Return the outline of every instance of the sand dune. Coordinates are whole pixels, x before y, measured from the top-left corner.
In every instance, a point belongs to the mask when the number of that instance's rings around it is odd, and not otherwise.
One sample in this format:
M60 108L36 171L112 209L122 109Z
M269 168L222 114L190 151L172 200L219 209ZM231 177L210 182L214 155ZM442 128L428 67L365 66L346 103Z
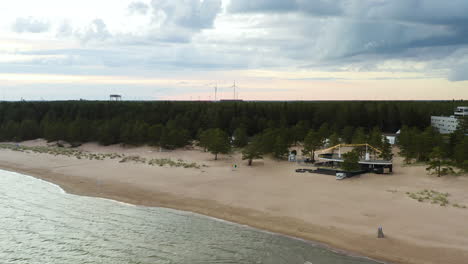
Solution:
M450 202L468 206L468 177L438 177L427 175L424 166L402 166L401 158L395 158L394 175L379 175L369 174L337 182L334 177L309 173L299 174L294 172L298 165L287 162L280 162L269 159L254 162L254 167L248 167L238 154L224 156L218 161L213 161L213 155L197 150L180 150L169 152L159 152L157 148L148 147L128 148L117 146L102 147L95 144L85 144L79 148L84 151L103 153L122 153L150 158L163 158L180 159L208 166L200 169L175 168L151 166L144 164L120 163L116 160L80 160L68 157L34 153L26 153L0 149L0 167L29 174L59 184L68 192L79 194L104 197L141 205L159 206L191 211L272 231L325 243L331 246L371 257L396 263L468 263L468 209L422 203L408 197L407 192L416 192L426 189L449 193ZM376 233L379 226L383 227L386 239L376 239ZM28 146L45 145L42 140L21 143ZM233 164L237 164L238 168L233 170Z

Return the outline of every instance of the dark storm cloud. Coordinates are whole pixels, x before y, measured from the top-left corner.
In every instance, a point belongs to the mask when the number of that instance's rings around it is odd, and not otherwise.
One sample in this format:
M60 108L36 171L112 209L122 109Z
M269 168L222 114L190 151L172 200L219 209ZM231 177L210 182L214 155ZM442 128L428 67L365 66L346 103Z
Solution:
M271 39L271 48L276 48L284 56L297 62L302 61L302 67L322 67L326 65L337 67L346 65L371 70L376 69L378 64L390 59L406 60L432 63L434 61L442 62L453 57L456 52L468 47L468 1L464 0L443 1L435 0L337 0L333 1L321 0L256 1L235 0L228 7L228 13L249 15L263 14L257 18L263 19L263 23L259 23L263 29L268 29L269 36L262 39ZM445 64L450 73L449 80L463 80L468 59L458 54L452 61L452 65ZM292 41L286 43L280 39ZM282 28L289 27L289 31Z
M230 2L229 11L233 13L251 13L274 12L278 13L291 12L303 12L318 15L328 16L329 15L338 15L342 13L341 0L258 0L254 1L250 0L237 0Z

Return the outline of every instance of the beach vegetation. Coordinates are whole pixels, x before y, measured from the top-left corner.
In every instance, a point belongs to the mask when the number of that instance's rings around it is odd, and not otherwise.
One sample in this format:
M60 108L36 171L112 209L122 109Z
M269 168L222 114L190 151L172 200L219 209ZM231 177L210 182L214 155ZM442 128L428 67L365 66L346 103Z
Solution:
M453 169L448 161L444 159L443 153L440 147L435 147L430 154L430 159L428 162L428 166L426 170L435 174L439 177L449 174L453 174L455 173Z
M302 121L298 121L290 130L291 137L292 139L292 144L296 145L299 143L297 142L302 142L310 128L310 122L305 120L300 120Z
M335 146L341 143L341 140L339 135L335 132L329 137L328 147L329 146Z
M305 155L309 156L312 162L316 161L315 160L315 151L321 147L322 147L324 143L324 139L320 134L319 132L314 130L310 130L307 134L304 140L302 153Z
M355 149L351 151L343 154L343 163L341 164L341 168L345 171L349 172L358 171L360 168L359 161L359 157L360 155L358 150L356 149Z
M261 145L261 141L260 136L255 136L252 140L242 151L242 159L244 160L248 160L248 166L251 166L254 159L262 159L263 157L263 149Z
M354 132L354 127L349 125L348 125L344 127L341 132L342 140L344 143L348 144L352 143L352 140Z
M364 144L368 142L367 137L365 131L363 127L358 127L354 132L352 139L352 143L355 144Z
M331 133L331 130L329 125L328 122L324 122L320 127L317 132L319 136L323 143L325 140L325 139L329 137Z
M372 129L368 139L366 143L367 143L379 149L382 149L384 141L383 140L384 137L383 137L381 129L377 126Z
M273 150L273 156L277 159L285 159L289 153L289 147L290 145L285 137L281 135L277 135L275 139Z
M239 127L235 129L233 133L233 140L232 144L236 147L242 148L248 144L248 136L245 128L241 127Z
M406 192L407 196L411 198L418 201L419 202L428 202L432 204L437 204L441 206L446 206L451 204L449 200L450 194L448 193L444 193L433 190L431 190L425 189L425 190L417 192ZM468 208L464 205L459 204L455 203L452 203L453 208L454 207L463 209Z
M380 153L380 157L385 160L392 160L393 158L392 147L387 138L384 138L381 147L382 153Z
M145 164L153 166L164 166L189 168L193 168L200 169L202 165L192 162L187 162L178 158L177 162L170 159L150 159L136 155L127 155L115 153L94 153L82 151L77 149L60 147L39 146L31 147L24 146L20 145L10 144L0 144L0 149L5 149L22 152L29 153L40 153L47 154L55 156L63 156L70 157L78 159L97 160L119 160L120 163L124 163L131 162L141 164Z
M206 139L204 139L207 141L203 143L207 150L211 153L215 155L215 160L219 159L218 158L218 154L226 154L230 152L231 148L230 141L228 136L225 132L220 129L210 129L205 132Z
M38 138L54 141L64 140L71 143L98 142L103 145L119 144L144 145L155 145L167 149L181 148L192 144L193 140L200 139L200 132L212 129L219 129L234 137L233 146L242 148L248 142L246 140L260 134L264 139L264 153L283 158L286 152L286 146L302 144L310 130L317 131L319 139L328 139L328 144L343 143L369 143L377 147L385 142L378 141L381 131L394 133L401 128L398 142L402 155L407 163L430 161L429 155L434 147L440 147L445 157L458 167L468 171L468 141L466 136L468 129L468 122L460 121L459 130L448 136L442 136L430 127L431 115L448 115L452 113L454 105L452 101L440 102L271 102L116 102L91 101L56 101L52 102L0 102L0 141L21 141Z

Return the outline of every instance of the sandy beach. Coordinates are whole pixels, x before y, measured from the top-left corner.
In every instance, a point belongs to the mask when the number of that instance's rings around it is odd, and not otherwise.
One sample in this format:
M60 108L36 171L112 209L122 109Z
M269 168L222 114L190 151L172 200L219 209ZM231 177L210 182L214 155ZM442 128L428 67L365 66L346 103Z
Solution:
M331 176L307 173L301 174L293 171L301 166L294 163L274 161L268 158L254 162L254 166L248 167L246 161L242 161L240 154L222 155L218 161L213 161L213 155L197 150L179 150L161 153L157 148L145 147L126 148L119 146L105 147L90 143L77 148L82 151L97 153L120 153L148 158L168 158L207 165L200 168L181 168L152 166L131 162L121 163L117 160L92 160L38 153L29 153L0 149L0 168L30 175L58 184L69 193L108 198L138 205L166 207L194 212L283 234L323 243L335 248L380 260L395 263L448 263L459 264L468 262L468 209L445 206L419 201L409 198L407 192L418 192L426 189L449 193L449 202L468 206L468 176L448 176L440 178L426 173L424 166L404 166L400 157L394 159L394 173L390 175L368 174L340 181ZM20 143L26 146L42 146L46 144L42 139ZM377 239L376 235L378 226L383 227L386 239ZM239 168L233 169L235 163Z

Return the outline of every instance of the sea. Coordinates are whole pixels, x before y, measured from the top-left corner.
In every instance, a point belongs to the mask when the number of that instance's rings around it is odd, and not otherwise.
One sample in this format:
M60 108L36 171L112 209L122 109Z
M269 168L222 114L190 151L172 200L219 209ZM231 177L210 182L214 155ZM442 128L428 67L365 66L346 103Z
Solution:
M0 263L43 264L53 263L64 264L93 264L98 263L121 264L208 264L213 263L280 264L363 264L380 263L366 258L347 255L318 244L268 232L188 212L162 208L136 206L105 199L67 194L58 186L26 175L0 170Z

